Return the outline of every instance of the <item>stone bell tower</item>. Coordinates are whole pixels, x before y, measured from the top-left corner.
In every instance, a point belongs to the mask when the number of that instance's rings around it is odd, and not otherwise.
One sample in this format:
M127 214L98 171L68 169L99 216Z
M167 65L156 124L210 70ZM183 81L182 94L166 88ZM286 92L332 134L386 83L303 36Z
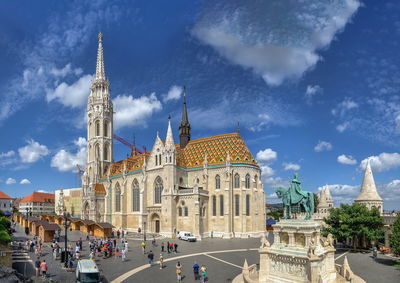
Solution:
M113 161L113 105L110 97L109 82L106 77L104 64L103 45L103 36L101 32L98 35L98 47L96 68L96 72L92 82L91 91L88 98L87 111L87 160L83 183L83 215L87 218L93 219L96 212L96 194L94 186L105 172L108 167Z

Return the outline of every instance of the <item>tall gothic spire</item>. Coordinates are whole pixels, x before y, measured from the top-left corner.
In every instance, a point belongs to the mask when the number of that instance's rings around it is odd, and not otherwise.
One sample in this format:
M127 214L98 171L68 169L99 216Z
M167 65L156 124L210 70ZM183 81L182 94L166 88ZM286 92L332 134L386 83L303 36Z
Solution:
M372 169L371 170L370 160L368 159L364 174L363 182L361 188L360 192L358 196L355 201L357 202L370 201L382 201L382 200L377 191L373 176Z
M171 125L171 121L170 123L171 118L169 115L168 120L168 127L167 132L166 141L165 143L166 147L170 147L171 149L175 149L175 146L173 136Z
M97 58L96 69L95 80L106 80L104 64L104 59L102 42L103 40L103 34L100 32L98 35L98 49Z
M180 126L179 125L180 136L179 134L180 140L180 147L182 148L186 147L186 146L190 140L190 131L191 129L189 121L187 112L186 97L186 87L184 87L183 104L182 116L182 120Z

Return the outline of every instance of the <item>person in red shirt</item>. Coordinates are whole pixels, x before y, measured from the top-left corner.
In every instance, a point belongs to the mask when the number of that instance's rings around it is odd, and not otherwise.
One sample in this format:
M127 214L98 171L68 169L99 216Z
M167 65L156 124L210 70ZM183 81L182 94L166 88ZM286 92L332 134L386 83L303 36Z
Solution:
M47 270L48 269L47 264L45 260L44 259L40 265L40 269L42 273L43 278L46 278Z

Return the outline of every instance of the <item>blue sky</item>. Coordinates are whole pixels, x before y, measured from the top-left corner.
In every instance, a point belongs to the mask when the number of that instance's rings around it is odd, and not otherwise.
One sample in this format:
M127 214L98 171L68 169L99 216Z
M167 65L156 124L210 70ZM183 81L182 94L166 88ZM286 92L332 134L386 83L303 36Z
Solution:
M187 87L189 114L193 139L218 134L233 132L240 122L240 132L263 169L263 180L268 201L275 201L273 187L287 183L294 171L298 171L305 190L315 191L327 183L336 202L350 202L357 195L366 158L370 157L379 193L385 200L385 210L400 209L400 143L400 58L398 54L400 39L400 3L356 0L299 2L295 1L191 1L177 0L172 3L167 1L43 1L10 1L3 3L0 12L0 183L0 190L14 197L24 196L35 190L52 191L61 187L76 187L75 163L83 164L85 155L85 104L95 66L98 31L104 34L105 66L115 110L115 133L129 141L135 136L137 145L151 148L158 130L165 137L168 115L171 115L176 141L180 116L182 85ZM126 157L128 148L115 141L114 148L115 161Z

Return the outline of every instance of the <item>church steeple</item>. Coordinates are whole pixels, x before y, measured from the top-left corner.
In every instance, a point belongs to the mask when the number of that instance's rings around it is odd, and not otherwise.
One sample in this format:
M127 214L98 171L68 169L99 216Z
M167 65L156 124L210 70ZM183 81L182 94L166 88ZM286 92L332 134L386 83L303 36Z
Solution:
M171 118L169 115L168 120L168 126L166 138L165 144L166 148L173 149L173 150L175 149L175 145L174 141L173 136L171 125L171 121L170 123Z
M102 42L103 40L103 34L100 32L98 35L98 49L97 56L96 69L95 80L106 80L104 64L104 59Z
M188 143L190 140L190 131L191 129L190 124L188 118L186 100L186 87L184 87L183 105L182 116L181 125L180 123L179 129L180 135L179 133L180 141L180 148L185 148Z

